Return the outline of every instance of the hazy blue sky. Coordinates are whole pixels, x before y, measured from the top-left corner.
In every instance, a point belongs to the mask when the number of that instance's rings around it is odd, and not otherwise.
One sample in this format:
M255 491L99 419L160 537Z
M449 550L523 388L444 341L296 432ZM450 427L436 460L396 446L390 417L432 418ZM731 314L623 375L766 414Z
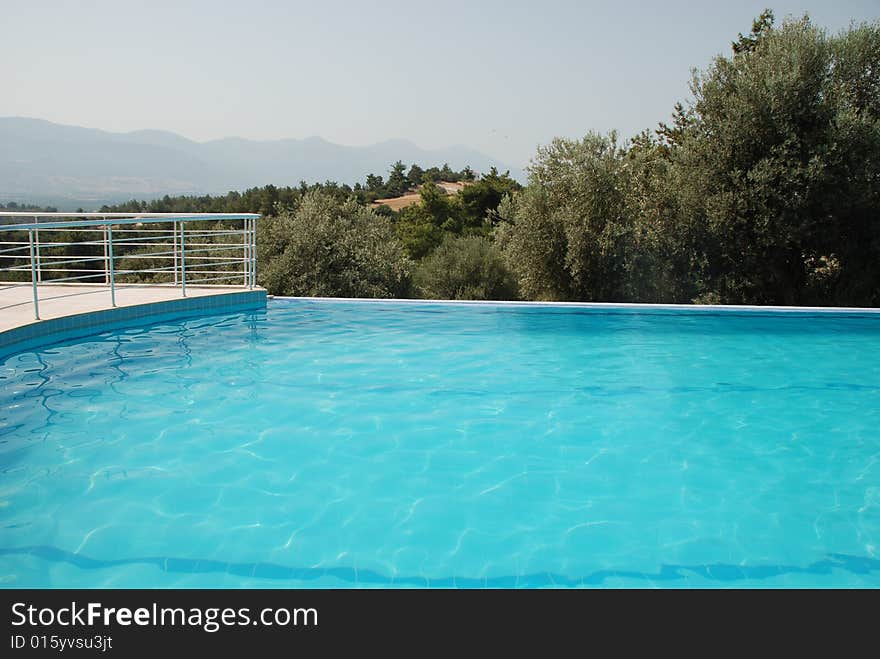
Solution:
M402 136L428 148L464 143L515 165L525 165L537 146L556 136L579 137L589 130L618 129L624 137L667 118L674 102L686 97L691 67L705 67L767 5L768 0L629 2L553 1L342 2L318 0L308 2L253 0L247 2L86 0L71 1L0 0L3 28L0 38L0 116L28 116L116 131L152 128L171 130L200 141L230 135L261 139L318 135L343 144L360 145ZM778 19L808 11L816 23L836 32L851 22L880 18L879 0L800 1L772 3Z

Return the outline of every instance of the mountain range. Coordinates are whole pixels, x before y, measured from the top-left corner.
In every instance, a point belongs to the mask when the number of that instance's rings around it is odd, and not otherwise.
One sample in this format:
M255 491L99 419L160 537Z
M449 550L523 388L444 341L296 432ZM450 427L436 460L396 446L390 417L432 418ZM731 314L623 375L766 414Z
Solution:
M311 183L330 180L350 184L364 180L368 173L386 175L391 164L397 160L426 167L448 164L455 170L468 166L480 173L494 166L521 180L524 173L464 145L432 150L423 148L400 138L360 147L335 144L318 137L261 141L232 137L202 142L193 141L169 131L147 130L122 133L58 124L39 119L16 117L0 118L0 201L57 206L60 210L95 209L106 203L187 194L217 194L264 185L298 185L301 180Z

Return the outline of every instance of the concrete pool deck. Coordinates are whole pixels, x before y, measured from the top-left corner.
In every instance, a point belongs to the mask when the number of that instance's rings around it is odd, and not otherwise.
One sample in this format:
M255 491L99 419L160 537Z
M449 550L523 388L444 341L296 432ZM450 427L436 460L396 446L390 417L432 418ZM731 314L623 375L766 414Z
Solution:
M116 306L112 306L109 286L73 284L38 285L40 320L34 319L33 292L30 285L12 287L7 283L0 283L0 355L44 344L128 326L215 313L232 313L266 308L266 291L262 288L187 286L187 297L182 297L181 288L172 286L135 284L115 286Z

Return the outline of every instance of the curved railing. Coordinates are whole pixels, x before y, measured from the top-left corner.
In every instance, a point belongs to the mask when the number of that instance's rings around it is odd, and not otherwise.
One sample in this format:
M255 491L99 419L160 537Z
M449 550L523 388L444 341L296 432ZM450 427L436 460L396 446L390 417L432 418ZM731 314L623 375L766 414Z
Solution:
M188 285L254 288L256 284L256 224L259 214L91 213L58 213L0 212L0 290L28 286L32 289L33 316L39 321L40 288L52 284L54 298L78 294L75 290L59 294L55 285L93 284L109 290L112 306L116 307L116 289L124 285L150 285L179 288L182 296L186 298ZM0 309L22 304L15 302Z

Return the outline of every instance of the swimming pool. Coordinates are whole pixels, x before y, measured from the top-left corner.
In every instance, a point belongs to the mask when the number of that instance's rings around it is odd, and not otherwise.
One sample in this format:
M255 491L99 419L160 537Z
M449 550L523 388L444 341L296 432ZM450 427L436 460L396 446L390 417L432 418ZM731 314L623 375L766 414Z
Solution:
M867 314L800 314L618 308L271 300L265 311L210 317L113 332L6 357L0 365L0 584L18 587L506 587L576 586L673 587L880 587L880 316Z

